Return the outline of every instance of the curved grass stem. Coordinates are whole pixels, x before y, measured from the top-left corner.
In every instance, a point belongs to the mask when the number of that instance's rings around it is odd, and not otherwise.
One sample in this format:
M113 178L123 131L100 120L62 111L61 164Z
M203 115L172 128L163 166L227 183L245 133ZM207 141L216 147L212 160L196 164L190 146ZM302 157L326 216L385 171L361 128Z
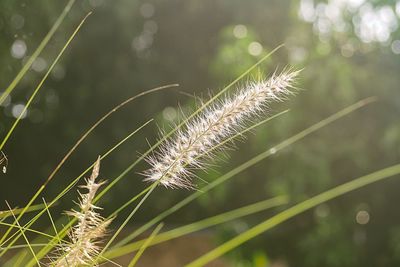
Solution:
M341 185L306 200L270 218L228 241L190 263L185 266L188 267L193 267L202 266L221 256L249 240L278 225L294 217L299 214L330 200L373 183L384 180L385 179L400 174L400 163L387 168L383 169Z

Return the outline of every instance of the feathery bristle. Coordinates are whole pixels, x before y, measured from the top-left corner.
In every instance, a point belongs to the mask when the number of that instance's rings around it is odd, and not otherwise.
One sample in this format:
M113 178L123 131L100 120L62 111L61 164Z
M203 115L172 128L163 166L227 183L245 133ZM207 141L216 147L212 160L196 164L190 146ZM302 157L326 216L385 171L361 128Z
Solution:
M71 230L68 235L71 243L59 245L58 252L61 254L58 259L53 262L52 266L60 267L75 266L92 266L97 264L93 261L98 255L100 251L100 247L101 239L105 236L107 227L111 222L111 220L107 220L100 215L96 210L102 209L92 204L97 191L103 182L98 183L95 181L99 174L100 162L100 156L95 164L91 175L89 179L86 179L86 184L80 187L87 189L87 193L82 193L78 191L80 196L79 211L72 210L66 213L73 217L77 218L78 222Z
M216 104L208 108L187 125L185 132L179 129L173 141L166 142L156 156L147 158L147 161L151 164L151 168L145 172L145 181L159 181L163 186L174 188L192 188L194 187L190 178L191 174L190 168L198 168L202 166L201 157L207 154L210 150L214 146L224 139L230 136L243 126L246 120L264 111L269 103L273 101L281 101L291 94L295 78L300 71L294 71L286 70L278 74L274 74L268 80L250 83L243 89L239 91L231 98L225 98L220 104Z

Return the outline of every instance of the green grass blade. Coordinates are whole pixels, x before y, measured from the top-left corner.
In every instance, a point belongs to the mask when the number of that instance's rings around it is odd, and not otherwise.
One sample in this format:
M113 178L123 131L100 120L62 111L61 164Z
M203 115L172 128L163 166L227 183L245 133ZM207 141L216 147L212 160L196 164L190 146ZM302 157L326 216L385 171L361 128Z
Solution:
M126 244L148 229L176 211L180 209L215 187L219 185L252 166L283 149L302 139L310 134L335 121L370 103L376 99L374 98L367 98L347 107L319 122L309 127L295 135L287 139L275 146L256 156L235 168L229 172L203 187L202 189L193 193L167 210L161 213L154 218L120 241L113 247L118 247Z
M43 39L32 55L27 61L19 72L14 79L6 89L0 96L0 105L2 104L8 95L10 95L20 81L22 79L33 63L48 43L67 15L75 1L76 0L70 0L67 4L64 9L55 22L50 30Z
M6 205L7 205L14 218L15 222L20 229L21 233L23 236L36 262L36 263L39 267L41 266L39 260L38 260L34 251L29 241L24 232L23 230L22 232L22 228L19 223L17 219L13 213L12 214L12 209L8 202L6 200Z
M400 174L400 163L387 168L383 169L341 185L327 191L311 198L292 207L255 226L211 251L188 264L187 267L193 267L202 266L219 257L249 240L299 214L334 198L376 182L380 181L393 176Z
M156 182L154 183L153 183L150 189L151 190L148 190L146 194L141 200L135 207L132 211L124 221L118 229L113 235L104 247L100 254L99 253L100 256L105 252L115 239L122 230L133 216L141 206L144 202L149 196L157 186L159 184Z
M157 235L149 245L151 246L177 238L191 233L195 232L240 218L275 207L286 204L288 203L288 199L285 195L272 198L249 205L233 210L214 216L192 223L174 229ZM105 257L112 259L131 253L139 249L143 244L146 240L141 240L122 247L111 250L105 253Z
M69 45L79 31L83 24L87 18L91 13L90 13L85 16L85 17L80 23L72 34L67 41L47 71L44 76L41 80L28 100L28 101L24 107L24 108L14 123L8 132L0 145L0 151L4 146L8 140L18 124L32 102L36 95L39 91L49 75Z
M178 86L178 84L167 84L169 85L160 86L140 93L134 96L127 99L121 103L116 106L104 115L91 126L78 140L74 145L66 154L56 167L49 176L46 181L44 185L45 186L55 175L65 162L82 142L86 139L88 135L110 116L124 106L142 96L155 92L167 89L173 88Z
M50 235L46 233L40 231L25 227L26 226L20 226L16 224L7 223L3 222L0 222L0 225L7 226L11 228L18 228L18 230L23 230L24 233L26 231L31 232L48 238L55 238L55 236ZM3 251L6 248L2 248Z
M160 223L151 234L145 241L138 251L135 255L131 262L129 263L128 267L132 267L135 266L141 256L144 252L146 248L147 248L154 238L159 232L163 226L163 223Z
M43 209L46 206L43 204L36 204L38 205L33 205L26 209L25 213L27 212L31 212ZM6 218L13 215L12 214L10 211L9 211L0 211L0 218ZM20 214L25 208L26 207L22 208L13 209L12 212L16 215Z
M18 257L14 263L14 266L22 266L22 263L24 259L27 254L27 252L26 251L22 251L20 255Z
M20 121L22 117L27 110L28 108L46 80L50 73L61 57L71 42L79 31L83 24L87 18L91 13L87 14L84 18L76 28L63 47L59 53L38 85L30 97L28 101L23 110L14 123L8 132L0 145L0 150L3 148L9 138ZM0 245L5 239L9 233L9 231L7 231L0 240ZM23 214L24 214L24 210L18 217L17 219L18 221ZM37 197L39 194L39 190L35 195ZM25 207L29 207L32 203L30 203ZM1 257L2 253L0 253Z
M43 200L45 207L45 209L47 213L51 223L53 229L56 237L57 237L58 241L58 243L61 243L61 240L58 233L57 228L55 224L52 216L50 212L49 208L46 203L44 198L41 199Z

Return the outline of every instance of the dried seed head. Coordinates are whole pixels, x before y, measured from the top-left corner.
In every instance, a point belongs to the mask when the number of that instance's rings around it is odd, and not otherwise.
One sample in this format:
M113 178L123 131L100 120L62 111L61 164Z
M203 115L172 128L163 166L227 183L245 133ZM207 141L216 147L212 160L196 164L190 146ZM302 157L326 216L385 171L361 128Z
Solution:
M79 192L80 198L79 206L80 210L78 211L72 210L66 213L78 220L77 224L72 228L68 235L70 240L70 243L60 245L58 248L59 257L53 262L52 266L60 267L75 266L92 266L97 264L94 261L100 250L101 239L105 236L107 228L111 221L104 218L96 211L102 209L94 205L93 201L97 191L103 183L95 181L99 174L100 162L100 156L94 166L90 178L86 180L86 184L80 187L87 189L86 193Z
M292 94L293 85L296 77L300 71L285 70L279 74L275 74L267 80L256 82L252 82L239 91L231 98L227 97L218 104L213 105L189 122L184 131L179 130L173 140L166 142L155 156L146 159L151 164L151 168L145 172L145 180L150 181L159 181L163 186L174 188L194 188L190 178L191 174L191 169L203 166L201 158L209 152L213 147L226 138L230 136L243 126L251 117L261 113L265 110L268 104L274 101L283 101L287 96Z

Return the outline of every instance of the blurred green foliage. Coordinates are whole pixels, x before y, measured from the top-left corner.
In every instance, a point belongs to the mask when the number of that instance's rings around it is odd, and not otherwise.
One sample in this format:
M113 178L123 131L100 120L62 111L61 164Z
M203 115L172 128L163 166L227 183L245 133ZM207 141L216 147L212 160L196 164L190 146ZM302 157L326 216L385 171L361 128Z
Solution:
M289 194L293 201L299 201L350 179L393 164L400 160L400 52L400 1L332 0L328 1L234 0L177 1L118 1L91 0L77 2L58 32L11 97L1 108L0 133L4 135L44 72L81 18L90 10L94 12L48 80L23 121L5 148L9 161L8 173L1 177L0 197L20 206L24 205L66 152L92 123L119 102L144 90L168 83L180 83L179 89L155 94L133 103L111 118L87 139L49 186L44 197L50 198L90 164L97 156L148 119L154 117L159 127L167 127L179 119L179 104L186 113L194 101L183 92L207 97L208 90L215 91L227 84L263 56L281 43L286 43L253 77L261 71L266 75L289 64L302 69L299 94L287 103L271 106L271 114L289 107L289 113L259 128L242 143L213 172L199 174L204 180L211 180L216 176L339 109L367 96L377 96L379 101L306 139L240 175L234 180L202 198L198 203L168 219L169 223L184 223L280 194ZM400 181L395 179L356 192L319 207L255 239L230 255L237 266L262 266L275 263L284 266L396 266L400 264L400 214L396 206L400 199L398 192ZM50 28L67 1L6 1L0 1L0 88L5 89ZM153 144L159 130L155 124L147 128L103 163L102 176L111 179L148 147L146 138ZM144 186L138 173L144 169L143 165L110 192L103 204L107 212L117 207ZM135 220L144 221L177 201L189 192L159 189ZM243 221L227 224L219 229L219 238L224 239L232 236L269 215L263 214ZM76 194L69 194L58 207L61 211Z

